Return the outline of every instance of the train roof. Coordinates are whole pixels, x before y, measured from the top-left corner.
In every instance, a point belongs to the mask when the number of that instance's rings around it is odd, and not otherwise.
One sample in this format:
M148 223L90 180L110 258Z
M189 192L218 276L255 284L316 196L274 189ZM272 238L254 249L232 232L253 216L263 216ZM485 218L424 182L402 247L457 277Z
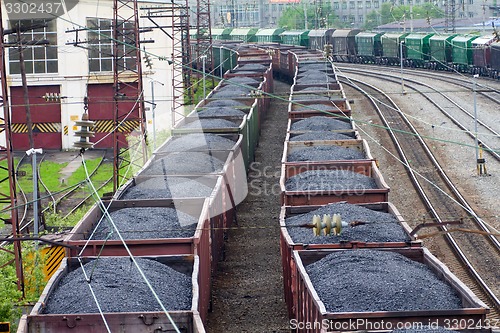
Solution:
M381 32L368 32L364 31L357 34L356 37L376 37L381 36L385 33Z
M265 36L276 35L280 35L285 30L282 28L262 28L264 29L260 29L256 32L256 36Z
M458 35L456 34L436 34L431 37L430 40L437 41L443 41L447 40L449 41Z
M255 35L258 30L258 28L234 28L230 33L230 35Z
M280 34L282 36L289 36L304 35L305 33L307 36L310 31L311 30L287 30L289 31L285 31Z
M481 36L474 40L472 42L473 45L489 45L496 41L496 37L492 35L490 36Z
M314 29L309 32L309 37L322 37L329 34L333 33L336 30L334 29Z
M354 36L362 31L359 29L338 29L333 32L333 36L331 37L347 37Z

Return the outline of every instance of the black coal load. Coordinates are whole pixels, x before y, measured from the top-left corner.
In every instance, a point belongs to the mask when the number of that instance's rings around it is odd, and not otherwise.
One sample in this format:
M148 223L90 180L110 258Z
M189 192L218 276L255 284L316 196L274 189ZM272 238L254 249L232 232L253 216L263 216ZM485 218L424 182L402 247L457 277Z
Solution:
M242 111L238 109L229 107L203 107L198 110L197 115L198 117L202 118L225 117L234 117L243 118L246 114Z
M356 149L333 145L328 146L313 146L295 150L291 152L287 155L287 162L310 161L321 161L344 160L353 160L366 159L366 155L362 152Z
M400 254L386 251L362 250L350 250L332 253L320 260L306 266L306 270L320 298L324 302L327 312L352 312L442 310L458 309L462 308L461 301L450 285L440 279L425 265L409 259Z
M285 182L286 191L353 191L362 193L364 189L377 189L377 184L373 178L347 170L309 170L288 178Z
M239 101L235 100L211 100L206 104L202 107L234 107L243 108L247 108L249 107L245 104Z
M245 64L237 67L233 72L237 72L239 73L242 71L250 71L265 72L269 67L269 65L255 64Z
M226 87L232 89L224 89L222 88L212 93L211 98L235 98L248 97L250 93L250 90L248 89L243 88L239 87L228 87L230 86Z
M181 198L192 198L209 197L214 189L193 179L181 177L153 177L128 188L120 198L121 200L142 199L158 199Z
M294 136L290 138L290 141L310 141L331 140L351 140L354 138L352 137L344 134L332 132L324 131L317 131L313 132L308 132L298 135Z
M343 121L329 117L319 116L315 116L313 117L307 118L296 122L291 124L291 130L298 131L321 131L344 130L352 130L352 125L348 122Z
M174 238L193 237L196 228L198 220L194 217L181 211L168 207L134 207L132 208L125 208L110 212L111 219L124 239L145 239ZM107 217L106 217L95 230L92 239L97 240L102 240L107 239L112 240L116 240L120 239L112 224Z
M331 83L335 83L336 81L336 79L329 76L325 76L325 75L322 77L317 76L311 77L307 77L297 78L296 81L297 84L314 84Z
M172 153L167 155L152 162L151 165L141 172L142 175L173 175L177 174L181 175L198 174L205 174L221 172L225 163L211 155L201 152L183 152L181 153Z
M329 101L331 100L329 96L325 95L315 94L295 94L293 95L292 96L292 101L296 102L313 100L316 101Z
M226 80L223 82L235 85L248 85L253 87L257 87L260 83L260 81L253 78L245 77L234 77Z
M229 150L233 148L235 144L235 141L222 136L210 133L191 133L193 134L182 135L173 138L164 146L158 150L158 153L179 151L202 150Z
M347 203L333 203L307 213L288 217L285 220L288 232L294 243L311 244L334 244L342 242L356 241L369 242L405 242L410 241L410 239L396 218L391 214L373 210L360 206ZM314 215L319 215L322 220L324 214L332 216L335 214L340 214L342 221L349 223L356 221L367 223L353 227L347 227L343 229L340 235L328 235L314 236L312 229L300 227L299 226L312 223L312 219Z
M309 105L297 108L296 110L292 110L291 112L302 112L307 111L311 112L315 111L328 112L335 112L339 110L335 108L334 109L331 105L319 104L312 104L310 105Z
M204 129L209 130L207 129L229 128L234 128L240 126L234 122L225 119L207 118L205 119L198 119L192 122L191 122L179 127L179 128L184 129Z
M323 86L319 85L318 86L314 86L305 88L300 91L326 91L330 90L327 86Z
M87 274L92 273L91 285L101 308L104 313L113 312L157 312L162 310L138 270L128 257L101 257L84 265ZM144 258L134 258L164 305L169 311L182 310L190 310L192 301L192 286L191 277L156 261ZM49 314L100 313L93 298L81 267L69 273L60 280L55 289L48 298L42 313Z
M328 71L333 71L331 63L327 62L319 62L315 63L301 63L299 67L300 72L303 72L311 70Z
M316 69L312 69L300 70L297 76L299 78L309 77L310 78L323 78L328 76L331 75L320 68Z

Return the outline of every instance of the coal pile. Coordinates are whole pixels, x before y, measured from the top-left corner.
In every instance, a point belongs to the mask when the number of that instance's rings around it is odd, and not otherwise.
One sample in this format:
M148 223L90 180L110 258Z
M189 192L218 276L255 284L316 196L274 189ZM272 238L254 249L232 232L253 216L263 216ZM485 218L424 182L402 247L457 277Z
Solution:
M348 140L353 139L353 138L347 135L339 133L324 131L317 131L313 132L308 132L298 135L294 136L290 138L290 141L309 141L330 140Z
M184 152L180 153L172 153L162 158L156 160L140 174L145 175L164 175L185 174L183 175L192 174L205 174L221 172L224 166L224 162L208 154L201 152Z
M222 119L211 118L207 118L205 119L198 119L192 122L191 122L179 127L179 128L188 129L208 129L229 128L233 128L238 127L238 124L228 120Z
M236 142L234 141L222 136L210 133L192 133L194 134L181 135L177 137L172 138L165 146L158 150L159 153L166 152L183 151L198 150L229 150L233 148Z
M321 77L317 76L319 77L304 77L296 79L296 83L299 84L317 84L328 83L332 83L336 82L336 79L329 76L325 76Z
M331 117L317 116L307 118L296 122L291 124L291 130L300 131L321 131L344 130L352 130L352 125L348 122L342 121Z
M347 203L333 203L304 214L296 215L285 218L285 223L290 236L295 243L310 244L330 244L353 241L372 242L406 242L411 240L395 217L391 214L373 210L360 206ZM340 214L342 220L348 223L356 221L366 222L366 224L353 227L347 227L343 229L340 235L328 235L314 236L312 229L299 227L305 224L310 224L314 215L319 215L321 219L325 214L333 216L333 214Z
M295 150L289 153L287 157L287 162L310 161L319 161L346 160L350 160L365 159L366 157L364 153L356 149L343 147L334 145L328 146L313 146Z
M96 264L95 260L84 265L87 274L92 273L91 284L103 312L156 312L162 310L155 298L137 269L128 257L101 257ZM191 277L153 260L142 258L135 258L138 264L162 302L169 311L180 310L190 310L192 301L192 286ZM62 278L48 299L43 313L51 314L100 313L92 296L81 267L80 267Z
M125 192L120 199L147 199L180 198L193 197L191 198L206 197L211 195L213 188L205 185L193 179L181 177L154 177L130 187Z
M310 71L311 70L327 71L332 71L332 67L331 63L327 62L318 62L316 63L301 63L299 68L300 72Z
M309 170L288 178L285 182L285 187L287 191L353 191L361 195L365 189L377 189L377 184L373 178L347 170Z
M243 108L247 108L249 107L245 104L239 101L233 100L211 100L206 104L202 107L234 107Z
M234 71L239 73L242 71L250 71L265 72L269 67L269 65L255 64L245 64L237 67Z
M385 311L448 310L462 308L461 301L451 286L441 280L425 265L411 260L397 253L385 251L361 250L351 250L332 253L320 260L307 266L306 270L320 298L329 312L362 312Z
M313 111L314 111L335 112L339 110L337 108L333 108L331 105L319 104L312 104L310 105L298 108L295 110L290 111L292 112L296 112Z
M314 86L305 88L300 91L326 91L331 90L326 85L324 86L318 85L320 86Z
M221 89L213 92L213 93L210 98L233 98L244 97L248 97L250 93L250 90L237 87L229 87L234 89Z
M125 208L110 212L111 219L124 239L145 239L174 238L193 237L198 220L192 216L176 209L167 207L136 207L132 208ZM109 219L105 218L96 229L92 239L99 240L109 239L114 240L120 239Z
M223 81L231 84L239 85L238 84L244 85L248 85L256 87L260 84L260 81L257 80L253 78L245 77L233 77Z
M329 101L331 100L329 96L325 95L315 94L295 94L293 95L292 96L292 101L296 102L313 100L316 101Z
M229 107L203 107L203 108L198 109L197 116L201 118L222 117L228 116L231 117L236 117L243 118L246 114L242 111L238 109Z

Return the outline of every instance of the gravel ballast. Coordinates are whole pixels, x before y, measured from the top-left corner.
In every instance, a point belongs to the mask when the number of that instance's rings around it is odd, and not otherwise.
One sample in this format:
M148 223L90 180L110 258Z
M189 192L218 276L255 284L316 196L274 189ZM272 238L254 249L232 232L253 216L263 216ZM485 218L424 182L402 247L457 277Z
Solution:
M302 149L298 149L291 152L287 155L287 162L308 161L345 160L349 160L366 159L366 155L362 152L356 149L333 145L328 146L319 146L307 147Z
M352 126L349 122L345 122L331 117L317 116L307 118L296 122L291 124L291 130L300 131L321 131L344 130L351 130Z
M159 153L166 152L184 151L197 150L229 150L234 148L235 141L222 136L210 133L193 133L172 138L165 146L158 150Z
M324 131L316 131L314 132L308 132L298 135L294 136L290 138L290 141L309 141L330 140L352 140L353 138L347 135L339 133Z
M224 162L208 154L201 152L183 152L181 153L172 153L155 161L140 174L145 175L165 175L182 174L186 175L193 174L205 174L221 172L224 166Z
M363 250L351 250L332 253L320 260L306 266L306 270L320 298L329 312L357 312L390 311L443 310L458 309L462 308L461 302L454 290L448 284L441 280L425 265L409 259L397 253L385 251Z
M91 285L97 297L100 306L103 312L124 312L163 311L137 269L128 257L101 257L96 265L95 260L84 265L87 274L92 273ZM162 302L169 311L178 310L187 310L191 309L192 289L191 276L176 271L168 266L152 260L143 258L135 258L150 283ZM81 266L62 278L55 289L48 298L43 314L51 314L99 313L99 312L86 281Z
M111 212L110 217L124 239L147 239L174 238L193 237L198 220L194 217L181 211L168 207L135 207L133 208L126 208ZM108 239L113 240L120 239L113 226L107 218L98 225L91 239L100 240Z
M225 119L207 118L205 119L198 119L192 122L188 123L183 126L182 126L178 128L191 129L207 129L230 128L237 128L239 125L234 122Z
M310 244L332 244L346 241L379 242L405 242L410 240L403 228L392 214L376 211L360 206L347 203L333 203L304 214L296 215L285 218L285 223L290 236L295 243ZM322 220L324 214L333 216L333 214L340 214L342 221L349 223L355 221L365 222L366 224L353 227L347 227L343 229L340 235L331 235L325 236L323 232L320 236L314 236L312 229L297 227L307 223L312 223L312 219L314 215L319 215Z
M213 188L205 185L193 179L181 177L154 177L140 183L127 189L120 199L148 199L171 198L180 198L191 197L195 198L202 197L207 197L211 195Z
M288 178L285 182L286 191L347 191L347 190L359 192L361 195L363 190L368 189L377 189L377 184L373 178L347 170L309 170Z

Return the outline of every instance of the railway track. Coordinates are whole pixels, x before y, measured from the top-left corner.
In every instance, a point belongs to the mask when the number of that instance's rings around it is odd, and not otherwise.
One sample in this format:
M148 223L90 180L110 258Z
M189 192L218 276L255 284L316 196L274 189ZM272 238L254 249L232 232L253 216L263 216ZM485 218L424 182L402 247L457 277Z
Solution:
M456 228L442 224L441 228L448 243L460 261L445 263L490 307L491 312L488 318L492 320L500 320L500 302L498 298L498 278L495 270L491 270L492 267L500 267L500 261L498 255L500 249L497 238L491 236L487 237L480 234L488 230L448 177L416 130L405 115L397 106L390 97L379 89L366 83L351 78L347 80L340 78L343 83L351 86L360 91L369 98L386 127L406 168L407 172L432 218L440 224L462 216L463 222L459 229L470 229L471 233L457 233L451 232ZM377 101L371 96L377 95Z
M477 117L477 132L474 129L474 120L476 119L474 112L470 112L445 93L426 83L409 78L404 78L405 87L421 93L423 97L436 106L436 108L461 130L465 132L473 141L469 143L472 147L475 144L476 134L477 133L478 144L483 146L485 152L492 156L495 160L500 162L500 131L496 130L491 124L487 123L493 120L482 120ZM360 70L343 67L342 71L348 73L360 74L372 77L380 77L381 73L375 73L371 70ZM388 74L384 72L383 76L384 80L396 83L401 82L401 76ZM500 100L492 100L500 106Z
M61 219L65 219L91 200L93 196L92 192L82 190L87 180L81 181L58 192L52 192L45 183L41 173L40 168L44 161L47 155L43 153L37 162L37 175L40 187L39 202L39 207L40 215L50 212L58 213L61 217ZM26 193L28 190L21 187L18 182L18 209L20 213L19 219L19 223L21 234L29 234L32 229L34 221L33 213L33 209L30 205L31 200ZM104 162L105 152L103 152L98 164L89 174L90 177L94 176ZM17 164L15 171L17 175L21 174L20 169L22 165L26 163L27 155L23 155ZM100 190L112 181L113 177L109 177L108 179L97 186L97 190ZM4 246L7 244L4 241L0 246ZM9 237L13 236L10 233Z

